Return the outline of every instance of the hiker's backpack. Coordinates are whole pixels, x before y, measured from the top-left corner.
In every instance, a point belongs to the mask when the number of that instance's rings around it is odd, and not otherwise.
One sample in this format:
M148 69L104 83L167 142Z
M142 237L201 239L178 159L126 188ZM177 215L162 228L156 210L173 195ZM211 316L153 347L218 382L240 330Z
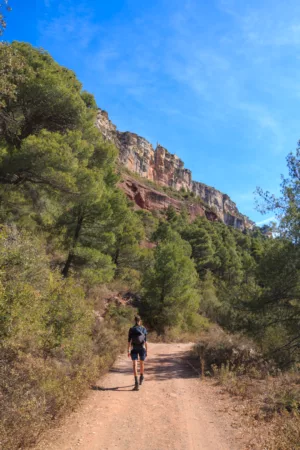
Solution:
M140 327L133 327L131 331L131 340L133 345L143 345L145 341L146 336L145 335L142 328Z

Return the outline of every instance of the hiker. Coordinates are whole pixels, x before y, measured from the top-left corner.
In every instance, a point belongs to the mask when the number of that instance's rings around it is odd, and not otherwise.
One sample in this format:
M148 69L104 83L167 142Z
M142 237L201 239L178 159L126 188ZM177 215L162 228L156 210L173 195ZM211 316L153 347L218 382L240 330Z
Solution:
M142 326L141 318L137 315L135 318L135 325L129 330L128 339L128 357L132 356L131 357L133 364L133 369L135 381L135 385L133 390L138 391L139 389L139 384L142 385L144 378L144 362L147 355L147 332L146 328ZM140 361L140 377L138 383L138 371L137 364L138 358Z

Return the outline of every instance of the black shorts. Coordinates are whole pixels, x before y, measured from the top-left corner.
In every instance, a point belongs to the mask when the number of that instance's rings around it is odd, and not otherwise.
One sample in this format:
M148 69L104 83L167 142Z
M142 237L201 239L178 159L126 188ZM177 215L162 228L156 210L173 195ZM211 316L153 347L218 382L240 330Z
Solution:
M131 351L131 357L132 361L134 361L140 359L142 361L144 361L146 357L146 350L143 346L142 348L133 348Z

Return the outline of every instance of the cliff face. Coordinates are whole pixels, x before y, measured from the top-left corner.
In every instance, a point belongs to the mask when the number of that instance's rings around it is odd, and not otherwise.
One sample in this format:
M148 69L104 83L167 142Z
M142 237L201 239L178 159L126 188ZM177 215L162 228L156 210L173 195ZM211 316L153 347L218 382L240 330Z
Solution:
M217 221L218 219L217 215L211 211L207 211L204 206L191 202L182 201L171 197L165 193L148 186L128 175L124 175L120 186L130 200L134 201L136 205L140 208L148 210L162 210L166 209L171 205L176 211L180 212L183 207L187 209L191 217L194 218L198 216L205 216L212 221Z
M160 145L154 149L151 143L134 133L118 131L116 127L109 119L107 112L99 109L97 117L97 125L105 139L113 142L119 150L119 161L130 170L149 180L153 181L160 185L171 187L178 191L182 189L189 192L193 192L196 197L200 197L209 207L189 204L191 216L205 215L211 220L221 220L226 224L242 230L252 228L254 223L239 212L235 204L229 197L214 188L193 180L191 171L185 168L182 160ZM181 209L181 202L146 186L129 177L122 182L122 187L130 198L139 206L146 209L165 209L170 203L177 209Z

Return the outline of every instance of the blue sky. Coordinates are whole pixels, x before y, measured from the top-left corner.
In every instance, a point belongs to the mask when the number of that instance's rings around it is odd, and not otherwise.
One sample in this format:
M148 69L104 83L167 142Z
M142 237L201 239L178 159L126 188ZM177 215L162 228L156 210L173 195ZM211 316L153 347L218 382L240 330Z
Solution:
M70 1L48 0L10 0L13 10L7 17L6 40L22 40L44 48L61 64L74 70L86 89L95 95L99 107L107 110L112 120L121 131L133 131L149 139L154 145L158 142L183 159L186 167L192 169L194 179L215 187L231 197L242 212L257 222L268 220L273 214L263 216L255 210L253 191L258 186L275 193L279 193L280 173L286 173L286 155L295 149L300 135L299 119L300 91L300 2L296 0L209 0L109 0Z

